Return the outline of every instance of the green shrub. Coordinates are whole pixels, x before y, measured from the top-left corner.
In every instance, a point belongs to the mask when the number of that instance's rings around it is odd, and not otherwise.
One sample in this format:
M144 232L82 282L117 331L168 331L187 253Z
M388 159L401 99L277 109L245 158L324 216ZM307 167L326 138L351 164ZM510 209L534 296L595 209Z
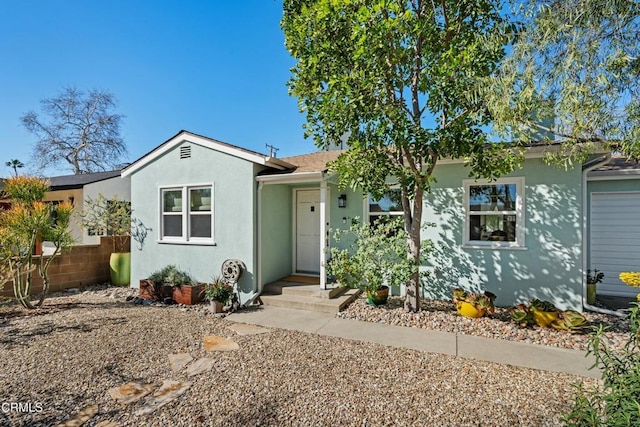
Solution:
M586 389L581 384L577 388L577 394L571 411L565 416L564 420L568 426L640 426L640 320L639 311L640 303L634 303L629 315L630 329L628 340L622 350L617 352L610 349L604 334L605 330L601 325L590 334L588 354L593 354L596 360L594 365L601 369L602 373L603 387Z
M333 276L340 285L374 292L384 285L401 285L407 283L413 273L418 267L412 259L407 256L407 234L402 228L401 220L393 218L376 222L373 226L368 223L360 224L357 217L348 230L337 230L334 234L335 241L348 243L346 248L342 249L335 247L330 248L331 258L327 264L327 273ZM429 250L430 245L425 241L422 248L424 254Z
M174 286L191 285L195 284L196 282L188 273L177 269L176 265L169 265L149 275L149 280L158 283L162 283Z

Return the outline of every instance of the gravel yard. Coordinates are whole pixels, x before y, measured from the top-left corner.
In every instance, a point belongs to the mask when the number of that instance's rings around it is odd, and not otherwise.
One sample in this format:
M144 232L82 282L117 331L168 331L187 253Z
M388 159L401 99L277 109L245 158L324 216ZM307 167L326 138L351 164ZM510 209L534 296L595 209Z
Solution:
M573 334L548 327L521 328L511 320L507 308L497 308L493 318L468 319L455 313L455 306L452 301L421 300L421 311L417 313L406 313L403 309L403 297L390 297L388 304L384 306L374 307L366 303L366 298L362 296L345 310L337 315L341 318L384 323L394 325L436 330L501 339L587 351L588 334ZM592 326L601 325L609 329L605 334L612 348L621 349L626 341L626 335L629 331L629 321L623 318L591 312L583 313Z
M572 383L596 384L595 380L389 347L276 329L257 335L238 335L229 328L233 322L206 314L204 310L172 306L163 307L134 305L123 300L128 290L102 289L78 294L50 297L43 309L28 313L14 306L0 306L0 355L4 365L0 375L0 403L31 403L35 409L32 413L0 410L0 425L48 426L67 420L89 405L98 404L98 413L86 425L94 426L109 421L118 426L277 425L354 425L410 425L555 426L571 404ZM159 385L164 380L187 380L186 374L173 372L168 360L168 354L189 353L194 357L215 357L215 365L212 371L187 379L193 383L184 395L148 415L134 415L143 402L124 406L116 403L107 395L107 390L130 381ZM216 335L230 338L239 344L240 350L211 354L202 345L204 335ZM359 300L345 315L368 310ZM383 320L393 324L396 316L389 315ZM395 311L378 309L379 313Z

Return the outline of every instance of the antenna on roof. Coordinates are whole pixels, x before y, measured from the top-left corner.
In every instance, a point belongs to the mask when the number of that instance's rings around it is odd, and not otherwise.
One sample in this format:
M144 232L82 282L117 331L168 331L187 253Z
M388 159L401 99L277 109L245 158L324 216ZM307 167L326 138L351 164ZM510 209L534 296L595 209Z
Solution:
M272 157L276 157L277 153L278 150L279 152L279 148L277 148L274 146L269 144L265 144L266 148L267 148L271 151L270 152L269 156Z

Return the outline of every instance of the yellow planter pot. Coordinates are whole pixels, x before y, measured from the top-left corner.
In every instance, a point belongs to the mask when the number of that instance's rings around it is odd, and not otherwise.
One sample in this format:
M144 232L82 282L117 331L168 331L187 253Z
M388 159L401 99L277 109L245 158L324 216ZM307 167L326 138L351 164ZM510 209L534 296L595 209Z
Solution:
M476 308L475 306L467 302L460 301L456 303L456 308L459 314L465 317L472 318L480 318L485 314L484 310Z
M539 311L535 310L537 311L533 311L533 317L535 322L538 326L545 327L549 325L558 318L558 312L551 312Z

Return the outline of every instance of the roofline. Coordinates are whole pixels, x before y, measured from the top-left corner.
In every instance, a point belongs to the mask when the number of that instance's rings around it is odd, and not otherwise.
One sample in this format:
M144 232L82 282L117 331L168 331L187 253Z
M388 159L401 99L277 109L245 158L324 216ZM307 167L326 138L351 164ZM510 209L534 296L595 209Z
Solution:
M544 158L545 155L550 152L555 152L559 151L560 147L559 143L555 142L550 144L520 147L525 149L525 153L524 155L525 159L535 159ZM464 163L467 158L463 157L461 158L441 158L438 160L438 164L449 164ZM603 148L600 149L596 150L596 153L603 154L610 152Z
M587 176L587 180L590 181L618 180L635 179L640 179L640 169L624 169L620 170L614 170L590 171Z
M325 176L325 172L306 172L302 173L291 173L285 174L263 175L256 176L256 181L261 182L267 184L284 184L289 183L294 184L298 183L319 182L323 180Z
M129 176L167 152L183 141L187 141L203 147L227 154L262 165L272 167L279 170L282 170L294 168L294 166L282 160L238 147L219 141L183 130L182 130L175 135L122 170L121 176Z

